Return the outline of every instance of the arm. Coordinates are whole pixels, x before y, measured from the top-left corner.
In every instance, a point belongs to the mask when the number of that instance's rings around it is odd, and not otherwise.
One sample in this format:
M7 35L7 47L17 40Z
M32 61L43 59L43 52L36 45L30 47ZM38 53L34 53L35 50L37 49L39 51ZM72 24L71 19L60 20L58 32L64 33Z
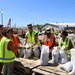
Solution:
M36 33L34 39L34 43L30 46L32 47L37 44L38 40L38 33Z
M8 50L11 50L16 56L17 54L17 46L16 48L11 40L8 44L8 48L7 46Z
M26 45L27 41L27 37L25 38L24 47Z
M19 43L22 44L18 36L17 38Z

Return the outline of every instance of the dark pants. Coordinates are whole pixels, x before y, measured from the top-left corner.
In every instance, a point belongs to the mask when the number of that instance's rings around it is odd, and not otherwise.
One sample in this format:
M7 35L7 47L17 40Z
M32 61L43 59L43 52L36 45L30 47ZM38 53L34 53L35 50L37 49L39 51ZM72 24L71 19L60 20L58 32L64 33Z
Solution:
M2 72L3 64L4 63L0 63L0 75L2 75L1 72Z
M49 58L51 61L52 57L52 53L49 53Z

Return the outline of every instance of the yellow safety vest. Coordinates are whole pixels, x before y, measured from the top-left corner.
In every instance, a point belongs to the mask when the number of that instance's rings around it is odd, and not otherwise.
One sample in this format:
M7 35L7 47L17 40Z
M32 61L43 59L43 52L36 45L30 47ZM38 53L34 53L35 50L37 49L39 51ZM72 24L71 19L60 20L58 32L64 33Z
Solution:
M33 44L34 42L35 33L36 35L37 31L34 30L32 31L32 35L31 37L29 30L26 34L28 44L29 43ZM40 42L38 40L37 45L40 45Z
M14 61L16 57L14 53L10 50L7 49L7 48L9 41L10 41L12 40L5 38L7 37L3 37L0 42L0 62L9 63L9 62L13 62Z
M70 39L69 38L65 38L64 42L63 43L63 47L64 45L66 49L67 48L69 47ZM71 54L70 50L66 50L66 52L68 55L69 58ZM61 40L60 38L58 42L60 48L61 45Z
M33 30L32 33L32 37L29 31L26 33L26 36L28 40L27 42L30 43L32 43L33 45L34 41L34 37L37 32Z
M65 47L66 48L70 47L69 46L70 40L69 38L65 38L65 40L63 44ZM69 54L70 54L70 50L66 50L66 53Z

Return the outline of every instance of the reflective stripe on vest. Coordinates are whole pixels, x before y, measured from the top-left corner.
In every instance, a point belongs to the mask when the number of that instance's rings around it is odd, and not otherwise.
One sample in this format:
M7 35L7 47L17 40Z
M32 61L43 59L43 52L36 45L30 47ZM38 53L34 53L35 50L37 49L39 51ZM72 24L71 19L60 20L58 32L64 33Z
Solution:
M69 38L65 38L63 45L67 48L69 47L70 39ZM70 50L66 50L67 55L68 54L71 54Z
M2 39L0 43L0 47L1 47L0 49L2 50L0 50L0 62L5 62L5 63L12 62L15 60L15 54L10 50L7 49L7 46L8 46L8 42L11 41L8 39L4 37ZM2 47L3 47L3 48ZM1 48L2 48L2 49Z
M61 46L62 41L63 41L61 37L59 38L58 39L58 44L60 48Z

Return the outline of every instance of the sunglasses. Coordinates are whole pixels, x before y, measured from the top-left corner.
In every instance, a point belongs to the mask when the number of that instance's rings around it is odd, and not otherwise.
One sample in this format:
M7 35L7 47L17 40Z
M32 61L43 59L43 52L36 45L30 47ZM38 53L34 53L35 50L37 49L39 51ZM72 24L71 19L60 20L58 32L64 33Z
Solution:
M30 29L32 29L32 27L27 28Z

